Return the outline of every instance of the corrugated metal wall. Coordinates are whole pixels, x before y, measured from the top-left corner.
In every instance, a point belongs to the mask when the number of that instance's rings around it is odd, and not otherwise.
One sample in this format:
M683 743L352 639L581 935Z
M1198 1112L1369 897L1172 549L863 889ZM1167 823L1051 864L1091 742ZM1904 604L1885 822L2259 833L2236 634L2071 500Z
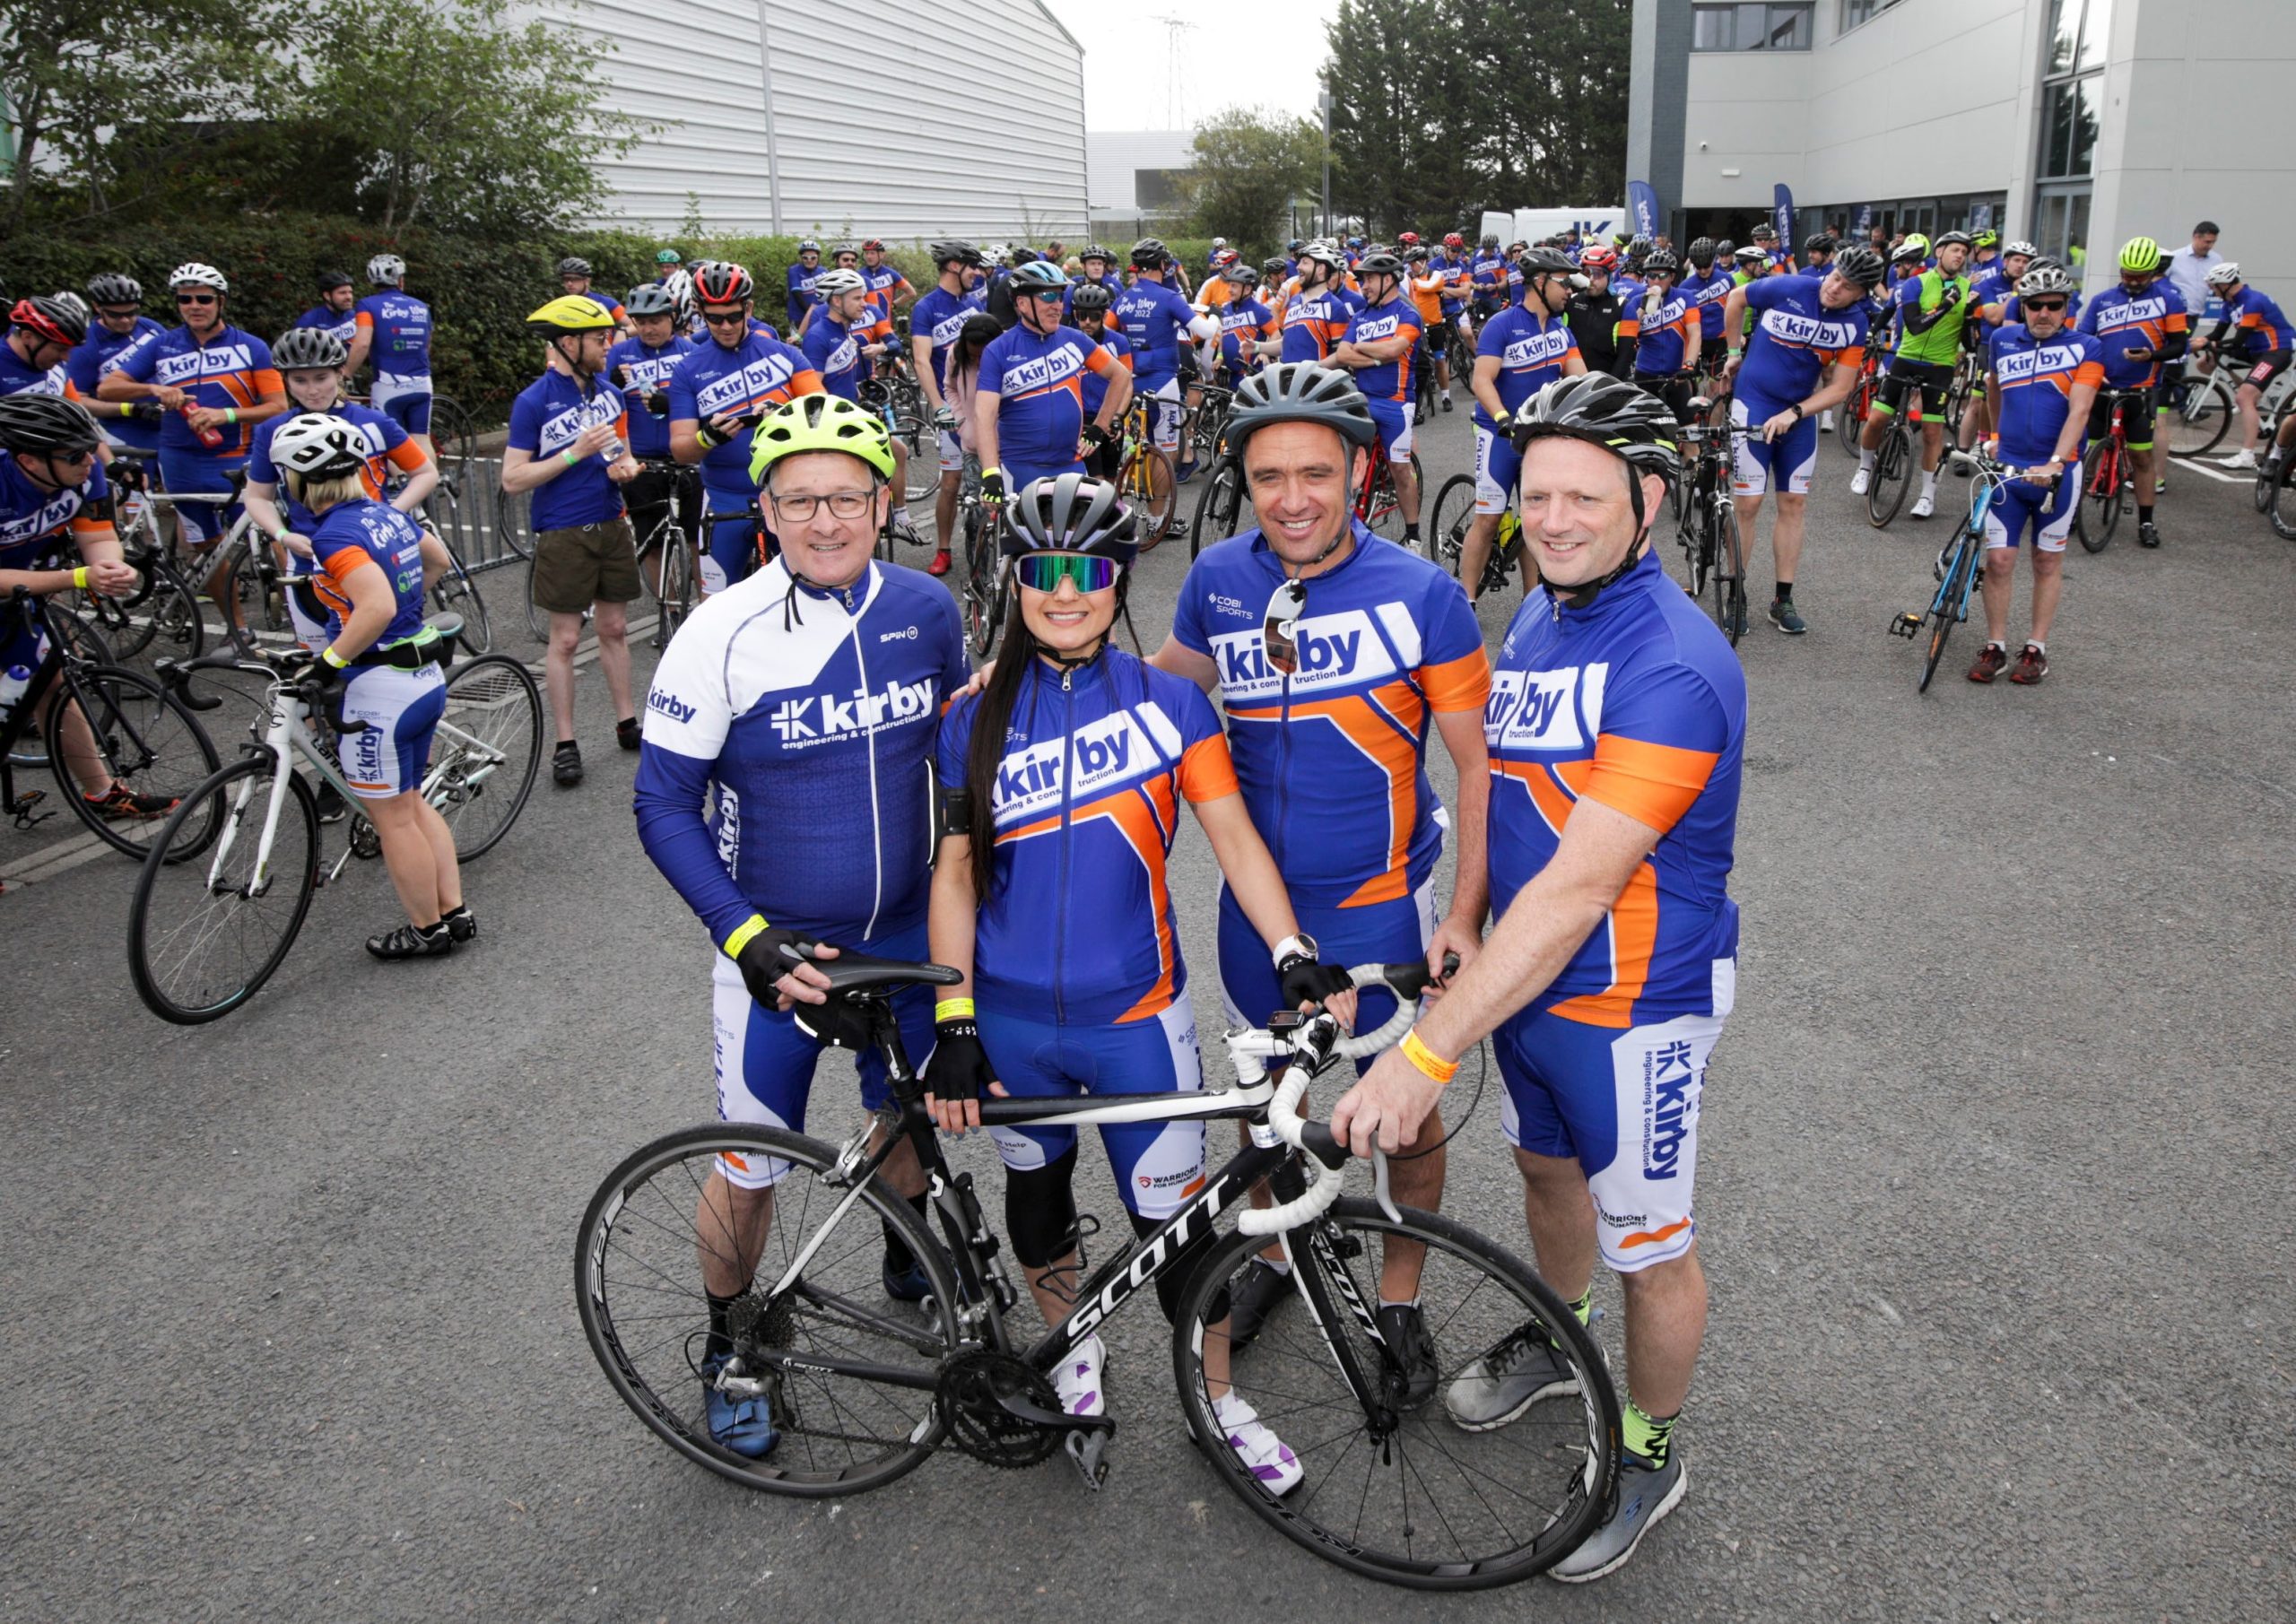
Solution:
M616 41L606 65L611 107L671 124L622 160L604 160L622 221L673 231L685 217L691 191L710 229L879 235L901 240L935 235L1081 237L1087 217L1081 50L1035 0L970 0L961 7L914 0L861 0L833 13L801 0L685 0L672 12L642 0L539 1L531 11Z

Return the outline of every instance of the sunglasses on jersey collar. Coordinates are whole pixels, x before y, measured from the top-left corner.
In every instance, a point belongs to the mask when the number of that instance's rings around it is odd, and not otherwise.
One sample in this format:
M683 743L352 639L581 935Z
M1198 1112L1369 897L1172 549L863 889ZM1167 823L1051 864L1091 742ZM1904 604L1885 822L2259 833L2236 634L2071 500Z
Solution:
M1263 622L1263 649L1267 666L1284 675L1295 674L1299 668L1297 622L1304 609L1308 591L1303 580L1290 578L1278 586L1270 600Z
M1088 594L1106 590L1114 586L1119 571L1115 560L1104 556L1031 551L1019 555L1014 563L1015 578L1021 586L1033 591L1048 594L1057 592L1064 581L1072 582L1080 593Z

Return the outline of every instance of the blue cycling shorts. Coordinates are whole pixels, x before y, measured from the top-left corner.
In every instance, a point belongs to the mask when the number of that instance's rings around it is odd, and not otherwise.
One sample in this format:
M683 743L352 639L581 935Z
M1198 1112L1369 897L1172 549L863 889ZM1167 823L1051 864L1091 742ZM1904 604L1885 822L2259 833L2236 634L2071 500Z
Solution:
M157 454L163 487L168 494L227 493L231 489L230 473L246 469L247 456L217 456L162 447ZM220 539L232 523L236 523L243 508L237 501L225 505L200 502L184 502L175 508L200 544L211 543Z
M386 665L356 667L344 676L340 710L346 724L364 724L355 729L347 725L337 739L338 764L350 788L362 799L388 799L420 789L437 728L444 712L445 677L435 662L413 672Z
M1986 514L1987 551L2017 549L2022 535L2030 531L2038 551L2064 552L2074 518L2081 480L2078 462L2060 474L2054 486L2040 485L2022 478L2012 478L1995 494Z
M1807 495L1816 458L1819 416L1805 416L1775 441L1762 440L1761 426L1775 414L1790 409L1794 402L1771 402L1745 392L1742 386L1730 404L1733 422L1749 431L1738 442L1733 491L1736 496L1758 496L1769 493Z

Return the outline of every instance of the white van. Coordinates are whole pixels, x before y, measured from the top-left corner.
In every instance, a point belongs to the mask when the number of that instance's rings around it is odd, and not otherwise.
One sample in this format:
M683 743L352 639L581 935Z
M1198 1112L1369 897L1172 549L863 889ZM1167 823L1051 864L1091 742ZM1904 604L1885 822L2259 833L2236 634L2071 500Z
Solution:
M1483 212L1477 237L1497 236L1502 247L1514 240L1535 242L1566 230L1583 240L1593 237L1606 240L1615 230L1631 230L1630 216L1623 205L1517 210L1512 213Z

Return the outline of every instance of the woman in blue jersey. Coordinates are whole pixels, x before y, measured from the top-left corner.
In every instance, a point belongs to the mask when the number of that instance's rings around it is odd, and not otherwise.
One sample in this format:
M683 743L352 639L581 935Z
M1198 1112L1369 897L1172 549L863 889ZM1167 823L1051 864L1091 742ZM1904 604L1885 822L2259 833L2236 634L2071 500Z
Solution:
M309 540L321 572L313 581L328 612L327 638L293 679L341 686L339 766L379 837L384 859L410 923L367 941L367 951L380 960L443 957L476 934L476 923L463 899L452 833L419 791L445 699L439 638L423 621L424 594L436 575L437 543L404 513L371 498L366 486L369 445L360 429L334 415L305 413L288 422L273 437L270 451L291 499L315 516Z
M944 721L937 749L942 782L966 786L961 813L938 851L928 929L933 958L965 974L935 1007L936 1046L925 1071L930 1106L949 1131L979 1126L978 1094L1033 1096L1199 1090L1203 1077L1165 869L1181 800L1190 803L1246 915L1271 947L1287 1003L1324 1001L1352 1020L1354 998L1298 930L1279 871L1250 822L1215 715L1201 690L1109 645L1136 549L1133 517L1112 485L1074 473L1031 482L1012 502L1010 541L1016 589L1005 653L985 690L958 700ZM1072 1185L1077 1148L1074 1129L992 1129L1006 1168L1007 1231L1048 1324L1067 1315L1080 1278ZM1100 1132L1135 1229L1144 1238L1177 1211L1205 1180L1201 1121L1105 1125ZM1228 1386L1224 1307L1204 1350L1207 1383L1230 1441L1260 1481L1284 1493L1302 1477L1299 1461ZM1101 1414L1101 1343L1093 1337L1054 1376L1070 1414ZM1159 1279L1166 1315L1175 1311L1184 1268Z

